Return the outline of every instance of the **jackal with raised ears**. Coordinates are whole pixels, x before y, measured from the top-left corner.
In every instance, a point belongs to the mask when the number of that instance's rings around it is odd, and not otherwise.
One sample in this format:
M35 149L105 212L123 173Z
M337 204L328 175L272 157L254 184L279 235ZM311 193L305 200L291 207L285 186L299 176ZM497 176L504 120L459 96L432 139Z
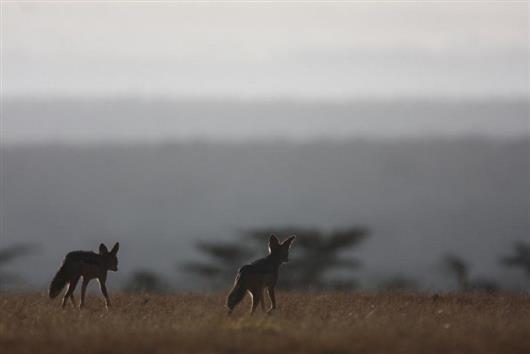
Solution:
M275 235L271 235L269 241L269 253L266 257L262 258L240 268L237 274L234 285L229 294L227 300L228 314L230 314L238 303L242 300L247 292L251 295L252 299L251 314L255 312L256 307L260 304L263 311L265 309L264 300L264 291L267 290L271 305L268 314L276 308L275 289L278 280L279 270L281 264L289 261L289 250L295 238L294 235L280 243L278 239Z
M119 243L116 243L109 252L107 248L102 242L99 247L99 253L88 251L74 251L67 254L61 266L55 275L49 287L49 297L52 299L58 296L62 289L67 285L67 289L62 300L62 307L64 308L68 299L70 299L73 305L76 306L75 300L73 294L76 286L81 277L83 278L81 289L81 296L80 307L83 307L85 303L86 288L90 280L97 278L102 293L105 298L107 310L111 305L110 300L106 286L107 271L118 271L118 264L117 253L119 249Z

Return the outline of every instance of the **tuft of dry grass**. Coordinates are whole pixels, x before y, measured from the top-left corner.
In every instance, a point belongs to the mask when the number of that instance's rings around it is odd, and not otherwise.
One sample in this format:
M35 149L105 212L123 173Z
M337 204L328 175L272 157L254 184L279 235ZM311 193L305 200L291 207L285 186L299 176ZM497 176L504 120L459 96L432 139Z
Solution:
M227 317L222 294L205 295L187 294L156 295L152 294L132 295L120 294L112 296L113 306L109 312L105 310L101 298L89 297L87 307L82 310L71 308L61 310L58 300L52 301L42 294L0 295L0 353L103 353L270 353L462 353L530 353L530 297L526 295L502 294L453 294L437 295L402 293L367 294L362 293L279 293L278 298L279 310L271 315L258 313L251 317L248 313L249 298Z

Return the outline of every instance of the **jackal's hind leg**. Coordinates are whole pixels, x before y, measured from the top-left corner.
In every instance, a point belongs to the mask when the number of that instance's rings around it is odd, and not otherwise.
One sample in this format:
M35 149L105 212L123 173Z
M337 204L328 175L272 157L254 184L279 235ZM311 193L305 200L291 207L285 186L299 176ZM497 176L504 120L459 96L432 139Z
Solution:
M273 287L268 287L267 290L271 304L271 306L269 310L266 312L268 313L272 312L276 307L275 291Z
M265 297L264 293L265 289L261 289L260 294L260 300L261 308L262 312L265 312Z
M261 301L261 290L257 290L255 289L251 291L252 299L251 315L254 313L258 305Z
M81 288L81 293L80 308L84 307L85 301L86 292L87 286L90 280L84 277L83 276L83 280Z
M68 286L66 291L63 297L62 303L62 307L64 308L68 299L69 297L74 305L75 305L75 301L73 297L73 293L77 284L79 277L76 277L68 283Z
M70 300L72 304L72 305L74 308L77 307L76 301L74 296L73 293L70 296Z
M65 308L67 300L68 300L69 296L69 294L67 297L66 292L63 296L61 304L62 309L63 308ZM70 287L70 284L68 284L67 287L67 293Z

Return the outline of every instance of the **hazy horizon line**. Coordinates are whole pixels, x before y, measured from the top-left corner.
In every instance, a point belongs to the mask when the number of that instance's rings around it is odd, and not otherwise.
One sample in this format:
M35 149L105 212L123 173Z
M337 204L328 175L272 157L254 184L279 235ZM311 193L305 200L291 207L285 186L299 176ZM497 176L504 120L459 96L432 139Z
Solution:
M471 134L412 134L405 136L378 136L374 134L342 137L329 136L311 137L304 138L283 136L274 136L263 138L221 138L203 137L150 139L146 138L138 139L131 138L123 139L87 139L80 140L72 139L54 139L35 141L6 141L0 138L0 148L59 148L64 147L97 148L148 147L191 146L255 146L271 146L275 144L286 146L300 146L324 144L331 145L344 145L358 143L367 143L388 145L414 143L418 144L457 143L463 142L472 143L530 143L530 130L518 135L496 135L475 133Z
M530 103L530 94L506 95L507 94L489 95L397 95L335 96L321 96L317 97L300 95L256 96L244 96L228 95L224 96L216 95L207 95L203 96L195 95L173 95L169 94L165 95L161 94L151 95L126 93L122 94L80 95L57 94L45 95L14 95L5 93L1 95L2 102L11 101L69 101L73 102L78 101L104 101L106 100L117 101L172 102L201 102L224 103L286 103L323 104L344 104L358 102L444 102L452 103L461 102L483 102L487 101L508 102L517 102L526 101Z

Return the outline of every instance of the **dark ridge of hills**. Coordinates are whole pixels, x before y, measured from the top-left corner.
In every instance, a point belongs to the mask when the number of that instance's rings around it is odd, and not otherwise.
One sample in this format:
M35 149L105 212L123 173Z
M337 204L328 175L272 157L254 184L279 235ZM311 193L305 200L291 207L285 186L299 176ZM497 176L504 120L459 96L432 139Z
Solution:
M530 233L530 145L528 139L494 140L472 138L390 141L359 140L307 142L303 143L271 142L241 144L193 143L140 144L89 146L57 145L2 146L2 195L1 212L3 245L19 242L32 242L40 245L39 253L11 265L10 270L21 274L34 286L42 287L50 278L66 252L75 249L95 249L100 242L122 241L120 274L111 275L121 281L133 270L140 267L154 269L179 282L174 264L195 258L193 244L197 239L230 238L241 229L262 226L296 225L329 229L358 224L372 228L373 236L357 250L364 266L357 274L367 286L383 275L402 274L419 279L426 288L437 288L449 286L439 268L440 257L447 252L454 252L469 260L472 265L472 274L495 279L509 286L521 284L521 274L502 268L498 263L498 256L509 253L514 240L528 240Z

